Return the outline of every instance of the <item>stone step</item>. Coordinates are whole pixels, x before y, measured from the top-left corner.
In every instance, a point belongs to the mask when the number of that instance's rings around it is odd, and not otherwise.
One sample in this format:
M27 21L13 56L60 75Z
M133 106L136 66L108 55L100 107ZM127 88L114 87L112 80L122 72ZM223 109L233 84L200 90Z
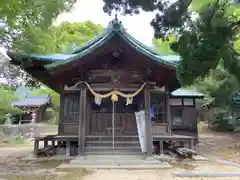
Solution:
M84 156L84 159L87 160L113 160L111 159L120 160L124 159L131 160L141 160L145 159L145 155L143 154L139 155L92 155ZM78 156L74 159L77 160L82 160L83 158Z
M87 140L86 143L86 147L95 146L108 147L112 147L112 143L113 143L112 141L97 141ZM139 141L114 141L114 143L115 146L118 147L130 147L135 146L140 147L140 145Z
M74 164L78 165L76 164L94 165L115 165L113 164L120 165L131 165L148 164L159 164L162 162L157 160L156 161L140 160L142 159L136 160L137 159L133 160L113 160L115 159L109 160L111 159L106 160L102 159L103 160L98 159L100 160L74 160L70 161L69 165L70 164Z
M83 164L63 164L57 167L57 169L61 169L61 168L65 169L70 168L76 168L93 169L159 169L170 168L172 167L169 163L165 162L161 162L158 164L125 164L121 165L117 164Z

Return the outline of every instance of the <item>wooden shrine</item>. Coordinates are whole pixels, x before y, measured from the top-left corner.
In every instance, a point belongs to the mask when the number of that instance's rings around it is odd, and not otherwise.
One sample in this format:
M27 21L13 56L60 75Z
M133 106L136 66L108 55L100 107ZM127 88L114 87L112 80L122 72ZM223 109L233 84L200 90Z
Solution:
M60 93L60 113L58 134L49 136L40 137L36 137L35 151L37 151L39 141L45 141L45 146L49 146L49 140L52 146L56 146L56 152L68 155L75 155L84 156L90 154L106 154L114 152L116 154L139 154L143 153L147 156L151 156L153 152L153 142L160 142L160 152L163 153L163 142L168 142L179 143L192 149L194 146L194 140L197 136L197 111L195 107L195 100L203 96L200 94L184 94L178 93L175 97L172 93L181 87L176 74L176 56L169 57L160 55L138 41L128 34L121 23L118 19L113 19L104 32L82 46L77 48L73 52L69 53L42 55L22 55L12 52L8 52L12 64L19 65L24 61L23 69L41 82ZM135 113L141 110L145 111L145 126L144 130L146 147L146 152L142 152L140 147Z

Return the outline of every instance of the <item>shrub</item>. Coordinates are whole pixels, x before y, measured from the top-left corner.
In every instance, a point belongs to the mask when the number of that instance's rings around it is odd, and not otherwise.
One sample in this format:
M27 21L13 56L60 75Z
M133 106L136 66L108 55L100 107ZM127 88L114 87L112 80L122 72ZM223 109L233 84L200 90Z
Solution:
M225 110L221 109L214 113L214 119L211 126L212 129L218 131L233 131L234 129L234 123L232 123L236 120L234 119L235 117L230 114L228 110Z

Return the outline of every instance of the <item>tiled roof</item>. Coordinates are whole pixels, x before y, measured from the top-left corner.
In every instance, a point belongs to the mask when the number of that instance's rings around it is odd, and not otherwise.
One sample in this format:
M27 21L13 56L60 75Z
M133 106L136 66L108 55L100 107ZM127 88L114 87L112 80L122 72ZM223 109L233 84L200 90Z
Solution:
M51 99L49 94L39 94L35 95L29 94L31 95L26 96L24 99L15 101L12 102L12 105L18 107L38 107L46 104L50 104L51 103Z
M169 55L169 56L158 54L160 53L156 52L151 48L145 45L126 32L125 28L122 24L118 19L114 19L114 20L110 22L108 26L103 33L100 34L93 39L87 42L83 45L79 47L76 47L74 51L68 53L52 54L40 54L24 55L24 56L17 53L12 52L8 52L8 54L11 58L11 59L15 61L19 61L23 58L31 59L34 60L38 60L48 62L45 64L45 68L48 69L54 68L61 65L70 63L71 62L79 59L92 52L96 49L100 47L107 41L112 37L117 34L127 43L141 53L162 64L166 65L175 69L180 59L180 57L175 55Z

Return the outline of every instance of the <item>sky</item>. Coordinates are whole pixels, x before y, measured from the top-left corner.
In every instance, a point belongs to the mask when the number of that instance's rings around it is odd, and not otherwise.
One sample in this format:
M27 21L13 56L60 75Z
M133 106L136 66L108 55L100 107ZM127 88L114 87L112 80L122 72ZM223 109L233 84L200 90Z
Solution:
M105 28L111 20L114 19L115 15L110 16L107 14L103 12L102 8L104 4L101 0L78 0L78 1L74 6L71 12L67 13L64 13L59 16L56 22L58 24L65 21L74 22L79 22L83 21L90 20L94 23L104 25ZM137 15L129 16L131 15L124 16L118 15L118 19L121 21L128 32L129 33L137 39L143 43L149 46L152 44L153 30L151 26L150 25L151 20L154 18L154 13L150 12L142 12L138 15Z

